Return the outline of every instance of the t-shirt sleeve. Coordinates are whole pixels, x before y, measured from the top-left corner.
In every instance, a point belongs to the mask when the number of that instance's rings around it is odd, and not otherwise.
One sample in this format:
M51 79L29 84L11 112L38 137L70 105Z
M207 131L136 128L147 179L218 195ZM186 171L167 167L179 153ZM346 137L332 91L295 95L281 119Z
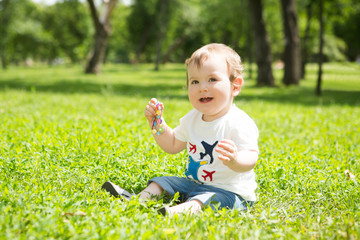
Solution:
M184 117L180 119L180 124L174 129L175 137L175 138L179 140L179 141L186 142L188 141L188 133L187 129L188 115L185 115Z
M249 118L242 121L239 121L236 125L236 126L232 131L231 138L236 144L238 148L238 150L253 150L259 153L258 142L259 133L256 125L253 121L253 120Z

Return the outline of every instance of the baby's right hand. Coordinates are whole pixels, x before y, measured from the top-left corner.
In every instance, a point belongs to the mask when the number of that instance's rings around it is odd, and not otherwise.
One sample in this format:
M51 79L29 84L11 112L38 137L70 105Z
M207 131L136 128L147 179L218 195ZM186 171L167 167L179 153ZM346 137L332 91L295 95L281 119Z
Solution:
M145 114L145 116L149 122L150 123L152 123L153 119L157 114L156 113L158 109L156 107L156 103L158 102L156 98L152 98L147 105L144 112ZM163 111L164 107L163 103L160 102L161 110L161 114Z

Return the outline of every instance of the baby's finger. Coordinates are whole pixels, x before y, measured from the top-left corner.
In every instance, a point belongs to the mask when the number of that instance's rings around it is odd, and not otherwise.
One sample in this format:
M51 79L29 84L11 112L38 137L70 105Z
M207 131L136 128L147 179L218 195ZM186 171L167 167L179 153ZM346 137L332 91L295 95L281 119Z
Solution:
M219 158L224 157L226 157L230 159L233 155L233 153L223 148L217 147L216 146L215 151L217 152L222 155L219 155Z
M229 139L223 139L220 143L219 142L220 146L225 148L229 151L232 152L236 152L238 151L237 148L236 144L231 140Z
M156 102L153 106L156 113L156 115L161 115L163 111L164 107L164 104L161 102Z
M222 143L221 141L218 145L218 147L223 149L228 152L233 153L236 151L235 147L231 143L227 143L222 141Z
M222 155L219 155L218 158L226 165L230 160L230 158Z
M155 109L152 105L151 107L151 104L148 104L145 109L144 113L146 118L150 121L156 116L156 107Z
M156 99L157 98L152 98L149 103L151 105L155 108L159 108L162 109L164 108L164 104Z
M161 101L160 103L161 109L161 114L164 110L164 105Z
M147 106L148 109L152 109L154 111L150 111L154 114L155 114L157 110L156 102L154 103L152 98L151 102L150 100Z
M219 142L222 143L220 142L224 143L227 143L232 145L236 145L235 144L232 140L228 139L224 139Z
M224 139L219 142L220 145L223 144L229 145L235 147L236 146L234 142L232 140L228 139Z
M158 102L156 98L153 98L149 101L154 104L154 105Z
M145 109L145 113L147 113L147 115L155 115L156 111L151 105L147 105Z

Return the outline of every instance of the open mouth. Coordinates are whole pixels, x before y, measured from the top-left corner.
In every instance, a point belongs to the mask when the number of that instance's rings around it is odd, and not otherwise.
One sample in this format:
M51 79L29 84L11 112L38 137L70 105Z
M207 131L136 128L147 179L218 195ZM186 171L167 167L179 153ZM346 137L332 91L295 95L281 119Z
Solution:
M205 98L200 98L200 102L203 103L207 103L213 100L213 98L211 97L203 97Z

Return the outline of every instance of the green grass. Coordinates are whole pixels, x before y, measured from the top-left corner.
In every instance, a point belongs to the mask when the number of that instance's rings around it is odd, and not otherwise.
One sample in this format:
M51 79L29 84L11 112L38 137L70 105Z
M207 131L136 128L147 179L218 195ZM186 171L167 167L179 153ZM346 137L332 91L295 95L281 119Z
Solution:
M358 184L360 171L360 65L335 63L325 65L323 95L320 99L314 95L317 67L309 64L307 77L299 87L285 87L280 84L282 71L275 71L278 88L256 88L252 79L247 79L241 94L236 100L236 104L250 115L258 125L260 132L259 144L261 153L255 170L259 187L257 191L258 201L250 211L224 210L216 213L208 209L196 216L180 215L172 217L162 217L155 212L162 202L139 203L135 200L128 203L112 198L100 189L102 183L110 180L124 187L138 192L145 187L149 178L162 175L182 175L185 167L185 153L170 155L161 151L154 142L143 114L144 107L151 97L156 97L165 103L164 117L170 126L175 127L179 119L191 109L185 89L185 73L183 65L166 65L161 72L154 72L151 65L141 65L136 68L128 65L106 65L99 76L84 75L80 66L36 67L32 68L14 67L0 73L0 239L360 239L360 189ZM356 176L355 182L345 175L347 169Z

